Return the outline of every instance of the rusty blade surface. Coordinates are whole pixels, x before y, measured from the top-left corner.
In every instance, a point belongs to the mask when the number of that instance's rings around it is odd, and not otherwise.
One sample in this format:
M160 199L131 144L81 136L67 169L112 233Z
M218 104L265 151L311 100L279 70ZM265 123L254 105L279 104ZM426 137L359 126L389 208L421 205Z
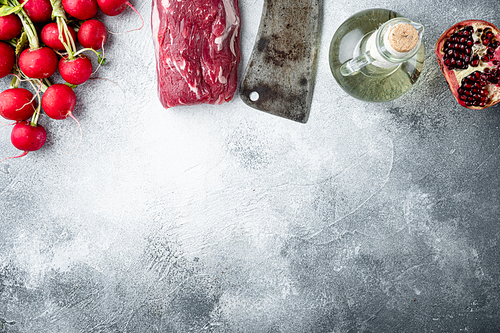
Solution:
M249 64L240 88L240 96L245 103L253 108L302 123L306 123L308 119L315 82L318 51L321 31L322 15L322 0L265 0L259 29Z

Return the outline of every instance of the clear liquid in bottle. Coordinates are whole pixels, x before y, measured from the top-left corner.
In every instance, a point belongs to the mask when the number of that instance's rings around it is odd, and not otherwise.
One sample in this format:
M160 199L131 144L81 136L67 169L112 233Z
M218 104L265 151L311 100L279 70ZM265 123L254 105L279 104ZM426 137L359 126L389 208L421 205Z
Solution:
M374 48L374 42L378 29L387 21L397 18L405 19L396 12L384 9L373 9L360 12L347 19L337 30L333 37L330 45L329 60L332 74L342 88L352 96L358 99L371 102L383 102L393 100L403 95L415 84L423 67L424 57L423 43L419 43L412 52L412 56L402 62L387 58L386 53L391 59L391 54L383 52L384 57L379 54L380 48ZM368 50L372 52L371 63L364 65L349 75L344 73L346 64L354 58L369 54ZM384 51L383 40L380 36L380 42Z

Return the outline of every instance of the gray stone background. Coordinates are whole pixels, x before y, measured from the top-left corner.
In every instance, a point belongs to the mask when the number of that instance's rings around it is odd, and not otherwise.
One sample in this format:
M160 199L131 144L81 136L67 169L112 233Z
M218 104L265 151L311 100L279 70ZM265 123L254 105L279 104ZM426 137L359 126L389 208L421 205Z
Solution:
M498 332L500 328L499 199L500 115L498 106L479 112L467 111L455 102L436 63L434 44L442 32L458 21L477 17L500 25L497 0L368 1L326 0L316 87L309 122L303 125L249 108L236 96L232 102L218 106L200 106L163 109L157 99L155 63L150 27L151 1L132 1L147 23L141 31L111 35L107 47L107 64L99 69L94 79L77 88L78 103L75 115L82 123L83 137L79 150L72 151L79 141L78 127L71 120L53 121L43 116L40 121L50 134L44 149L0 164L0 333L150 332ZM371 104L352 99L336 84L328 66L328 49L332 35L343 21L360 10L378 7L392 9L424 25L425 67L415 87L400 99L385 104ZM260 19L262 0L241 0L241 77L248 62ZM118 17L100 17L114 33L132 30L141 24L137 16L130 10ZM10 143L10 126L0 126L0 157L18 154ZM2 79L0 89L6 89L9 79Z

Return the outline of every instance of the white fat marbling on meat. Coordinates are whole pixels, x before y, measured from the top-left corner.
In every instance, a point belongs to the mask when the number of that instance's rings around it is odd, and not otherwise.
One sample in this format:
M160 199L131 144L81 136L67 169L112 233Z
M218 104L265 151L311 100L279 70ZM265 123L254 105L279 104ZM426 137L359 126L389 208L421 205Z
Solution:
M221 67L219 67L219 72L218 79L221 84L226 84L227 82L227 80L225 76L223 76L223 68Z
M235 47L235 41L238 34L238 28L240 24L240 18L236 15L236 11L233 4L230 0L223 0L224 7L226 16L226 26L222 35L216 38L214 42L218 45L217 47L219 51L222 49L222 45L223 41L227 38L232 28L234 27L233 32L231 36L230 43L230 47L232 54L236 56Z

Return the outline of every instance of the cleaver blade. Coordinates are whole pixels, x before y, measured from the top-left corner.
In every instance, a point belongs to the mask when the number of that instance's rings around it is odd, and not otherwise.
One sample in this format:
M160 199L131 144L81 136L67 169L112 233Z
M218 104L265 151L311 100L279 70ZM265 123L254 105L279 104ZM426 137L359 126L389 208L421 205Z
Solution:
M264 0L264 4L261 21L250 60L240 87L240 98L248 105L256 109L275 115L303 123L308 121L316 75L317 59L320 40L322 19L322 0Z

